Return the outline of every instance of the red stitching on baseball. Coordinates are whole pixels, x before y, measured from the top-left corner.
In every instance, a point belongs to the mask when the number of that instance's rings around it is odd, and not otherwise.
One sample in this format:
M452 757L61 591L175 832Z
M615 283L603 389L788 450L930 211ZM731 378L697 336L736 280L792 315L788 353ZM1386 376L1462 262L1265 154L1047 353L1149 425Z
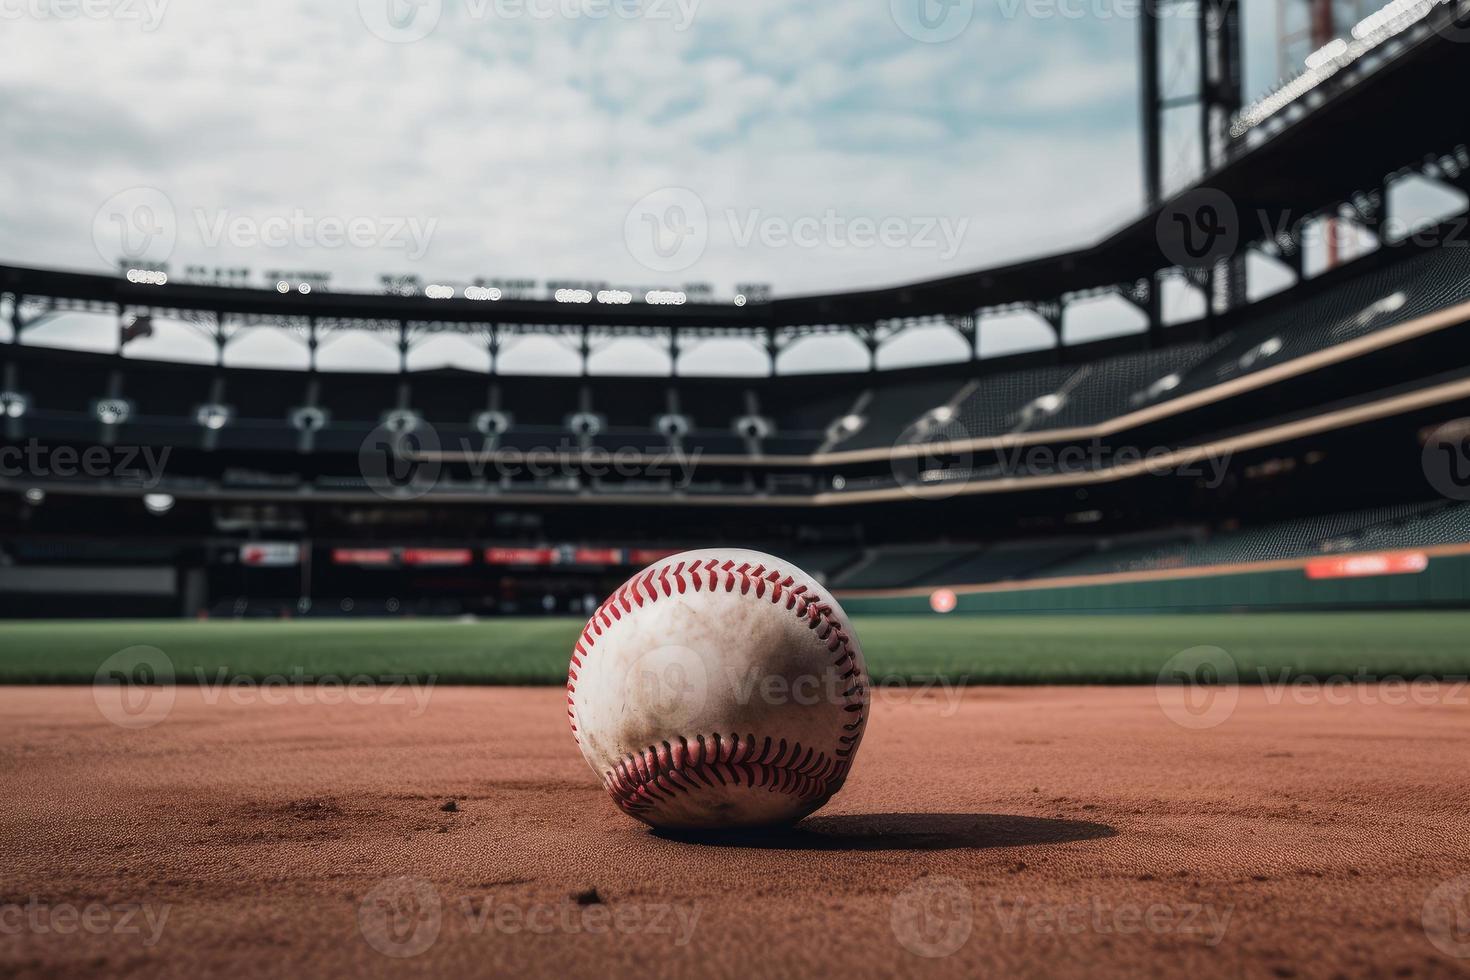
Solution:
M848 761L831 758L795 743L788 752L784 738L773 745L770 738L764 739L759 754L755 752L757 741L754 735L731 735L723 741L721 735L695 736L694 745L681 735L675 744L666 742L626 756L603 777L609 793L623 809L635 815L656 807L660 802L677 799L678 794L726 785L764 787L770 792L790 794L807 801L832 795L831 785L847 774Z
M687 579L697 593L702 587L700 569L707 573L710 590L718 589L720 572L728 574L725 591L729 593L739 581L741 594L766 599L776 606L786 596L785 606L826 642L830 653L842 652L831 666L848 668L839 678L854 681L842 697L857 700L842 709L858 716L843 728L829 761L825 754L807 755L799 767L779 761L786 748L783 739L776 759L766 759L771 747L769 737L759 758L749 759L756 738L731 735L722 750L720 734L712 735L713 754L703 735L694 736L700 748L693 757L683 735L676 750L663 742L663 765L657 745L627 757L603 777L607 787L619 804L631 812L651 808L659 798L674 798L673 793L714 786L709 777L739 785L742 773L746 784L811 798L845 776L853 748L861 737L866 721L867 698L847 632L829 604L806 596L809 587L764 566L712 559L690 565ZM686 561L674 565L633 576L593 613L575 649L573 664L578 669L605 629L621 618L617 606L630 613L629 589L641 608L640 585L651 602L686 592ZM580 744L575 717L575 669L568 669L568 714L574 736Z

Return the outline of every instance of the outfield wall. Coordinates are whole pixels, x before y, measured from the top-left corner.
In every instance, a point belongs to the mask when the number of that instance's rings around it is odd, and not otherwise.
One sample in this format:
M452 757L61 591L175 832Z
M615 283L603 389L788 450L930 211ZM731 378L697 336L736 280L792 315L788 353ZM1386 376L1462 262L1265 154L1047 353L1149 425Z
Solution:
M1309 559L1158 572L1128 573L977 586L952 586L957 602L953 613L1156 613L1458 607L1470 606L1470 546L1460 545L1419 550L1430 558L1423 572L1368 577L1312 579L1307 574ZM837 598L851 615L932 613L931 600L937 588L839 593Z

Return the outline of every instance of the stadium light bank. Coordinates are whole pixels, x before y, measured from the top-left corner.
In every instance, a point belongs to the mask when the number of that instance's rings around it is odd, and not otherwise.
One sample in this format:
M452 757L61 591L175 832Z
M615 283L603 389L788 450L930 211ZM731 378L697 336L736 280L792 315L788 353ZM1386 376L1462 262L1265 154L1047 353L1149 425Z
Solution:
M1452 4L1457 0L1396 0L1358 22L1352 29L1352 41L1339 37L1306 57L1306 70L1288 83L1242 111L1231 127L1231 136L1238 138L1297 101L1371 51L1424 19L1438 6Z

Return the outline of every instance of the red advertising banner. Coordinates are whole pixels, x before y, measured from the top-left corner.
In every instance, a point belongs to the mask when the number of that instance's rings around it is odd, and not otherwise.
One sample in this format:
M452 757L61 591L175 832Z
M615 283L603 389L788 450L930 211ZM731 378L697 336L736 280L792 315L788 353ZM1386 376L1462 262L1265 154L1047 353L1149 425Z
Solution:
M623 553L620 549L610 548L578 548L574 551L572 559L575 564L582 565L619 565L623 563Z
M460 567L473 564L473 551L469 549L421 549L404 549L401 556L404 564L411 566Z
M301 546L296 543L266 542L254 542L240 545L239 558L242 564L253 567L286 567L298 565L301 561Z
M353 565L367 567L393 567L396 563L396 557L393 549L334 549L332 553L332 560L334 564L345 565Z
M1404 552L1387 554L1356 555L1314 560L1307 565L1306 574L1309 579L1333 579L1423 573L1427 568L1430 560L1424 552Z
M545 566L552 564L556 557L555 550L548 548L526 548L503 547L499 548L488 548L484 553L484 559L487 564L499 565Z

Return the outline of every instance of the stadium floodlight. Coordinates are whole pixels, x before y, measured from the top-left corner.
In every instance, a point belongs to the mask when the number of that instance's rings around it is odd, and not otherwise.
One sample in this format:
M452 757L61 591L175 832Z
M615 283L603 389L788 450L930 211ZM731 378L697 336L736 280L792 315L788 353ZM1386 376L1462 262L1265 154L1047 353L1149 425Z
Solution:
M39 488L29 488L24 493L24 498L27 503L33 506L38 506L44 503L46 499L46 492Z
M308 432L315 432L325 427L328 421L328 414L322 409L315 406L305 406L294 409L289 413L288 418L292 427L299 431Z
M1351 31L1352 41L1338 38L1307 56L1304 72L1283 86L1240 112L1231 127L1231 135L1238 138L1299 100L1357 60L1425 18L1437 7L1453 0L1396 0L1357 23Z
M452 299L456 293L452 286L441 284L431 284L424 288L424 294L427 298L437 300L443 300Z
M309 295L313 289L309 283L301 283L298 288L298 292L302 295Z
M743 307L748 303L747 297L743 294L737 294L734 299L734 304L738 307Z
M836 419L829 428L827 434L829 440L840 441L852 437L861 431L866 425L868 420L865 416L855 413L849 413Z
M491 410L479 413L475 416L473 424L477 431L487 436L497 436L503 434L511 428L512 420L508 414L501 411Z
M168 274L160 270L140 269L129 269L126 275L127 281L136 284L162 286L168 283Z
M410 433L418 429L423 421L417 413L411 410L400 409L388 413L383 417L382 424L389 432L400 435Z
M0 391L0 414L7 418L18 419L25 415L29 407L29 400L24 394L14 391Z
M736 419L733 424L734 430L741 436L748 439L764 439L770 437L774 432L774 426L769 419L755 415L747 415Z
M832 477L831 484L833 490L840 491L844 490L847 486L847 482L844 476L840 475L835 475Z
M284 294L289 292L291 287L289 283L281 279L276 285L276 289L278 293Z
M589 290L563 288L555 291L554 296L555 301L559 303L576 304L592 303L593 295Z
M650 305L676 306L687 304L687 294L681 291L673 290L651 290L645 293L645 302Z
M1061 393L1050 393L1038 397L1024 407L1020 413L1022 421L1028 424L1039 419L1055 415L1066 405L1068 400L1066 395Z
M143 503L148 512L156 516L162 516L170 512L175 504L175 499L172 495L165 493L150 493L143 496Z
M125 422L131 414L132 406L128 400L117 398L99 399L94 406L94 416L105 425L116 425Z
M692 422L689 417L681 414L669 413L658 416L655 420L655 430L667 438L678 438L688 435L692 428Z
M503 295L501 290L495 287L473 286L465 288L464 295L466 299L477 301L489 301L493 302L501 300Z
M206 404L199 407L196 412L196 420L204 428L215 431L221 430L228 424L233 414L232 409L228 406L220 404Z
M1240 369L1244 371L1252 370L1259 362L1273 357L1283 349L1284 344L1280 337L1271 337L1242 354L1237 363Z
M632 303L632 294L625 290L610 289L598 291L596 298L598 303L609 305L626 305Z

